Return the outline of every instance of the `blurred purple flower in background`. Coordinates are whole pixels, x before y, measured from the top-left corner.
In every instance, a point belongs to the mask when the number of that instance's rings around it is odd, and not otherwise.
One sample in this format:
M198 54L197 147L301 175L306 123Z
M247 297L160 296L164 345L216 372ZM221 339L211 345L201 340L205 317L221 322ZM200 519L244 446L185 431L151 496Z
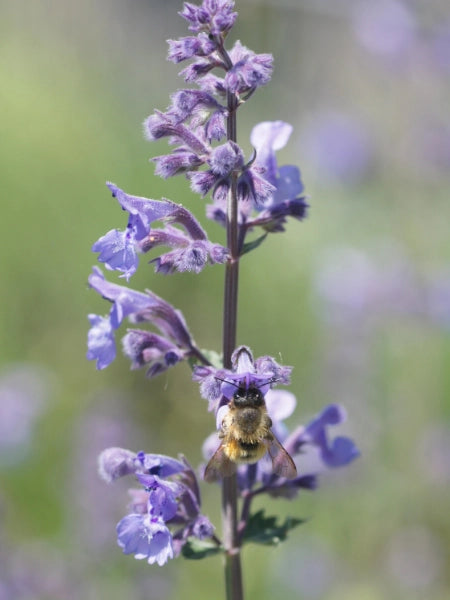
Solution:
M398 0L379 0L375 2L367 0L354 3L353 14L353 25L357 39L371 53L391 60L404 55L409 51L414 41L416 27L415 16L406 4Z
M369 173L373 160L373 145L368 132L363 122L356 119L353 115L324 110L316 113L310 123L305 126L301 136L301 145L312 164L320 174L320 178L334 182L348 184L361 182Z
M349 247L332 248L324 252L319 260L315 271L314 284L315 291L323 304L315 305L319 307L319 315L330 324L343 325L349 321L354 323L356 318L366 325L381 324L386 323L386 319L396 316L412 316L447 328L450 324L450 275L447 269L436 270L434 274L422 275L411 257L407 256L404 249L394 241L386 240L371 252Z
M18 363L5 368L0 375L0 463L13 464L24 458L31 444L34 426L46 407L51 390L51 374L41 367L31 364L22 364Z
M445 563L444 551L437 537L430 528L420 525L406 526L393 532L383 553L385 560L385 570L399 588L424 598L429 597L428 593L432 585L436 584L442 573Z

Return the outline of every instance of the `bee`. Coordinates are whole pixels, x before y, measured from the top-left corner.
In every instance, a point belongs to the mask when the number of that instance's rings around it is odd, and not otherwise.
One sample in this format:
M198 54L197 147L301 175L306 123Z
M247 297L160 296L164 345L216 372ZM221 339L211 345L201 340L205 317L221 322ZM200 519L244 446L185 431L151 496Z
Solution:
M241 384L237 389L229 405L229 409L222 422L219 434L221 444L207 464L204 475L204 479L210 482L215 481L220 477L229 477L235 472L238 464L252 464L257 462L268 452L272 462L273 472L278 476L293 479L297 474L296 466L292 458L271 431L272 421L268 414L263 394L255 385L251 384L247 387Z

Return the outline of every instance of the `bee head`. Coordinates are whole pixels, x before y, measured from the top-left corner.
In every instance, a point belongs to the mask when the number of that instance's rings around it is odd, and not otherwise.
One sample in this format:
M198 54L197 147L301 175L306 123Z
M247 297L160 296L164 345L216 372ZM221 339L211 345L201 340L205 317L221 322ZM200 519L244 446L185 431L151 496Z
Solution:
M235 388L235 392L228 396L226 392L224 397L228 397L233 403L235 407L239 408L252 407L257 408L265 405L264 392L260 389L277 381L277 378L271 378L255 382L251 374L246 374L242 379L234 381L224 379L216 378L226 384Z

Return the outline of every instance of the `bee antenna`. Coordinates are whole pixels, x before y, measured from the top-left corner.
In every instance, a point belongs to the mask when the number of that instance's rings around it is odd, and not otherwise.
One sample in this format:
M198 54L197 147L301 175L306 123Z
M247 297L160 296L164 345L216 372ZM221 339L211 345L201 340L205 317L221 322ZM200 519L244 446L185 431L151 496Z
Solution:
M234 382L226 380L219 377L215 377L216 380L232 385L236 387L237 388L241 387L240 386Z

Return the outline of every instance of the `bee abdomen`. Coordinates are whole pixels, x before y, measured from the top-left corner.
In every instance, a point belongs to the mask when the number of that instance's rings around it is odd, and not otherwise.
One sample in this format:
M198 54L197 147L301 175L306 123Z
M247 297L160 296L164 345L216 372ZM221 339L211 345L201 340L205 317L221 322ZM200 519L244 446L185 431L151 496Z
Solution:
M238 463L249 463L251 464L256 462L262 458L266 452L266 447L259 442L249 442L239 439L235 439L225 446L225 453L231 461Z

